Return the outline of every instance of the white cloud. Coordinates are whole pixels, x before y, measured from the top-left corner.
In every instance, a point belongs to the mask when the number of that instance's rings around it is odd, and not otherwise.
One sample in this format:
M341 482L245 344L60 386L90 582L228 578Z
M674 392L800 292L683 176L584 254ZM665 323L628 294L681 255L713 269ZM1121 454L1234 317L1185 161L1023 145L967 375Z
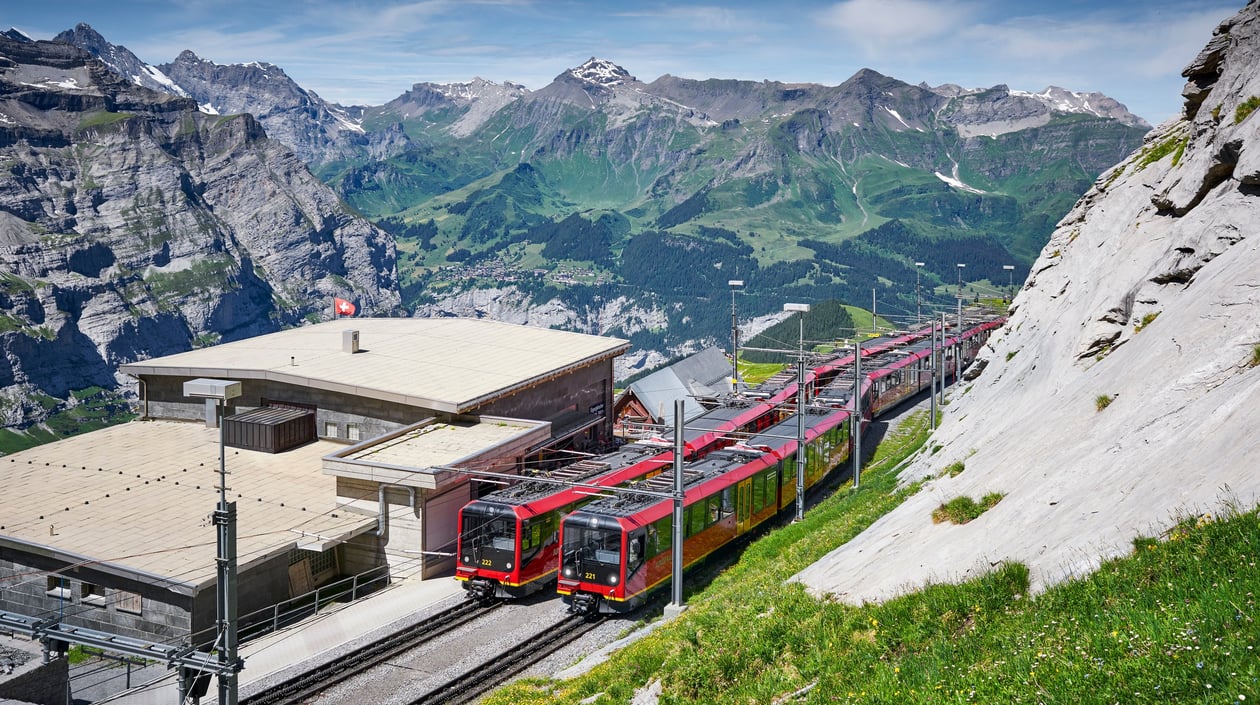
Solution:
M973 3L948 0L846 0L820 12L818 16L820 24L835 30L844 36L846 41L856 44L869 54L883 53L900 50L949 36L968 24L979 8Z

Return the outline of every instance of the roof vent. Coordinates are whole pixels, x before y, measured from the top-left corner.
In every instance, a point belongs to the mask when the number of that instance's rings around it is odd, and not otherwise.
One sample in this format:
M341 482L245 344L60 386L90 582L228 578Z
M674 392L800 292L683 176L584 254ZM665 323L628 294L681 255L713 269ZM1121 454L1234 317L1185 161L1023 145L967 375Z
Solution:
M343 331L342 342L342 346L343 352L350 353L356 353L360 352L359 341L359 330L348 329Z

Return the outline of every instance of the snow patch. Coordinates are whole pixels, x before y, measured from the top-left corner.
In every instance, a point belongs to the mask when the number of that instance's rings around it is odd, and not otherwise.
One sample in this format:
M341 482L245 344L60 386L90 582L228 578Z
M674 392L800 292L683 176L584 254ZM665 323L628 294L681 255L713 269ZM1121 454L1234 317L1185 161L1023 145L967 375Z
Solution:
M970 186L958 179L950 176L945 175L939 172L934 172L935 176L947 184L957 189L976 194L984 194L985 192Z
M891 108L886 106L882 106L884 110L906 127L911 129L911 126L901 117L897 111Z
M88 87L79 85L76 79L72 77L68 77L60 80L52 79L46 79L38 83L27 83L23 82L22 85L40 88L61 88L71 90L86 90Z
M188 97L187 92L161 71L151 65L145 64L142 68L149 78L161 85L171 92L184 97ZM141 83L140 77L136 76L132 78L137 84Z

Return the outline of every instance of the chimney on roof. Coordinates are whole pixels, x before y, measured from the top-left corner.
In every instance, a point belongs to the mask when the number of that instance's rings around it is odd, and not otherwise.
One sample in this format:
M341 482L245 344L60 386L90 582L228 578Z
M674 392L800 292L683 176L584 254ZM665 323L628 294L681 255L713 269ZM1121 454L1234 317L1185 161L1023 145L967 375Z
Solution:
M342 343L343 352L354 354L360 352L359 341L359 330L348 329L343 331Z

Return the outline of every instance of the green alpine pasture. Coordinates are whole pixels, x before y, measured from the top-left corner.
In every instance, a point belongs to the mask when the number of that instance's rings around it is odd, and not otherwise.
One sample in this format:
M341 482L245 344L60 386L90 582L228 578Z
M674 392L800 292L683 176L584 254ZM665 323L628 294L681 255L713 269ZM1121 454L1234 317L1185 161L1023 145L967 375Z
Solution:
M1226 516L1188 517L1167 534L1137 540L1130 556L1104 562L1093 574L1032 595L1028 570L1021 564L1001 564L982 577L958 585L938 584L877 605L854 606L815 598L787 578L856 535L920 487L898 487L893 470L928 438L926 413L918 413L888 437L866 469L860 490L847 486L808 512L804 521L775 530L746 549L740 559L705 588L687 596L688 610L583 676L565 681L531 678L501 689L484 700L489 705L538 705L554 703L624 704L651 680L661 681L663 704L720 703L1247 703L1260 698L1260 633L1255 595L1260 592L1260 513L1241 507Z

